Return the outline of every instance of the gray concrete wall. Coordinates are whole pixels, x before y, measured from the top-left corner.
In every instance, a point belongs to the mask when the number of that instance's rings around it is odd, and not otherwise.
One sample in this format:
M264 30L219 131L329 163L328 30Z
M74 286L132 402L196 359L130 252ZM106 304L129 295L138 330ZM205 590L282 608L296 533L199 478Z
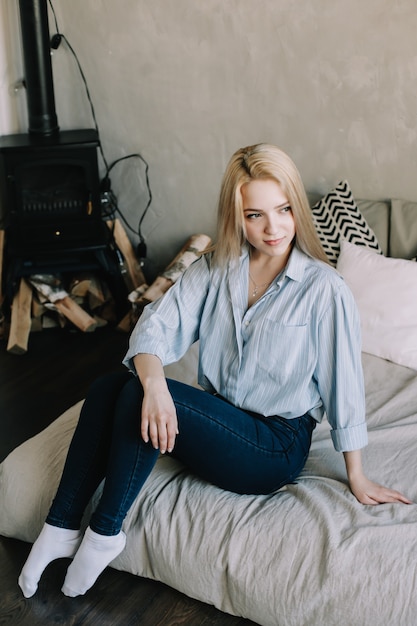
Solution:
M324 193L340 180L347 177L357 198L399 197L417 200L417 11L415 0L117 0L53 0L60 27L74 47L87 77L101 133L102 144L109 162L127 153L139 151L149 163L153 202L143 226L151 258L162 267L193 232L213 233L219 180L230 154L239 147L260 141L275 142L295 158L309 191ZM91 115L84 88L72 56L64 44L52 55L59 126L64 129L91 126ZM1 0L3 21L7 20L5 47L17 60L1 63L0 106L9 114L0 116L1 134L26 129L24 93L12 94L9 87L21 74L15 14L8 0ZM142 167L134 161L116 168L111 180L127 217L135 227L146 201Z

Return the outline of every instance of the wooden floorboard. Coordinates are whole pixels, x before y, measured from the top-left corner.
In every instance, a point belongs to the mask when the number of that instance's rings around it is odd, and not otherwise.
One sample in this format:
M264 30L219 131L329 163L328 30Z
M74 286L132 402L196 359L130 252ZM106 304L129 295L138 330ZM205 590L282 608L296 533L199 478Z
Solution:
M42 578L38 591L32 599L24 599L17 585L17 578L30 549L30 544L0 536L0 626L43 626L51 624L78 626L179 626L185 624L193 626L253 626L253 622L225 614L211 606L191 599L161 583L107 568L90 591L83 597L67 598L60 591L69 560L62 559L49 565ZM120 363L127 346L128 336L113 329L99 329L92 333L64 330L46 330L30 335L28 353L18 356L7 353L5 341L0 341L0 461L20 443L42 430L65 410L84 397L91 382L100 374L122 367Z

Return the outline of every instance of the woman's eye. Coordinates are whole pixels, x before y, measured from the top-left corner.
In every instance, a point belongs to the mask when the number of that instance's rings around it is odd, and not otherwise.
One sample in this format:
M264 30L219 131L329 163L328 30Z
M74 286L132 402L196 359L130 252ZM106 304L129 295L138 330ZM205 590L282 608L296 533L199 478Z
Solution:
M255 218L260 217L260 213L248 213L247 215L246 213L246 218L249 219L257 219Z
M290 212L291 210L291 206L289 205L284 207L280 210L284 213Z

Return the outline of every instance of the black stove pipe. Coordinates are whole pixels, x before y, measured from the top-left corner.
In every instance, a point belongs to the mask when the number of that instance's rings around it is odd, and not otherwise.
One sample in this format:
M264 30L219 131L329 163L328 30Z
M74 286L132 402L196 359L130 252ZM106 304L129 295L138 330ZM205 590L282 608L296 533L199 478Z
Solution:
M55 106L50 43L50 38L47 5L47 0L19 0L20 17L27 98L29 129L29 134L42 138L49 138L58 134L59 130Z

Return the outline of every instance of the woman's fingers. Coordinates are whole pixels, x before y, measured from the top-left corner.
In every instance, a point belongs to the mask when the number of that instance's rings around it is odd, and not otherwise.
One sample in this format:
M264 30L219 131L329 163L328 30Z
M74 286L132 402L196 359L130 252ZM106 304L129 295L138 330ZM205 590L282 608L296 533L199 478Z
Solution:
M145 442L151 441L152 446L156 449L159 449L162 454L173 450L178 429L176 413L174 408L174 411L157 413L154 417L153 415L148 416L144 410L141 422L141 436Z
M385 503L397 503L412 504L412 501L400 492L383 486L368 480L364 478L364 486L360 488L355 488L355 485L352 490L359 502L369 505L375 505Z

